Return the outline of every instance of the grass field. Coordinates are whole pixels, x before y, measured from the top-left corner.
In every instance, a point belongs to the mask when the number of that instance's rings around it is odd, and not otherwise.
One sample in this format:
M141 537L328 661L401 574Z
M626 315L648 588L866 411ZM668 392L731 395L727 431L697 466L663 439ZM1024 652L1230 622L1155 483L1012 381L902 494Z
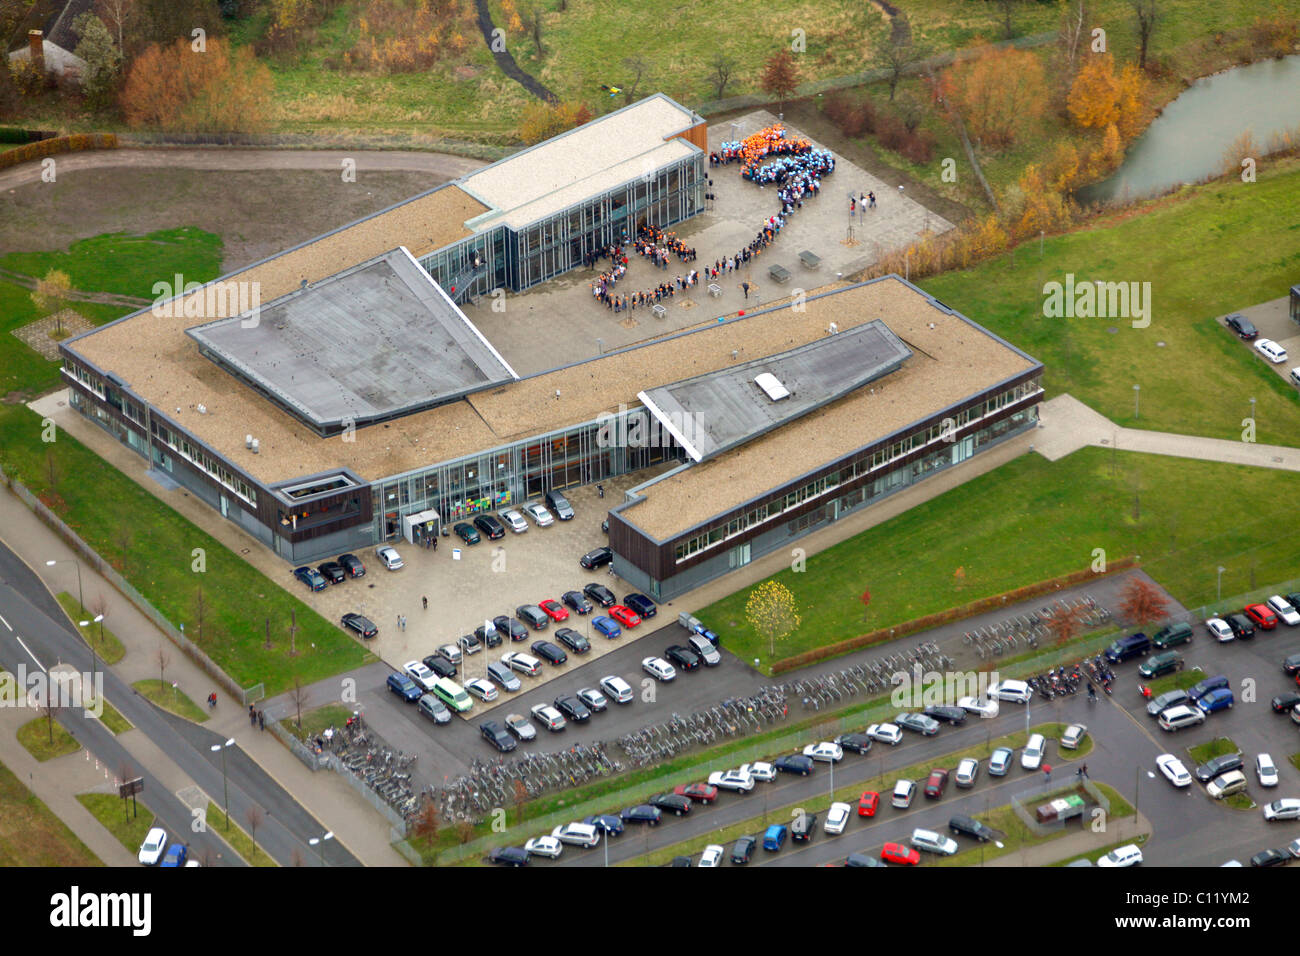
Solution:
M17 732L17 740L34 758L41 762L78 752L81 748L80 743L74 738L55 720L51 726L50 721L44 715L22 725Z
M209 716L205 708L199 706L178 688L172 688L170 680L165 683L155 678L137 680L132 685L142 696L163 709L183 718L199 723L205 722Z
M805 572L782 571L774 577L792 591L802 620L800 628L776 647L779 658L1089 566L1092 549L1101 548L1110 557L1139 554L1144 568L1188 608L1215 599L1215 567L1225 565L1223 594L1245 592L1258 582L1289 579L1300 562L1300 545L1269 531L1288 521L1289 501L1300 489L1300 474L1087 448L1054 463L1028 454L880 525L808 558ZM698 613L740 657L768 659L768 644L744 618L747 587ZM1233 507L1212 510L1206 503L1223 500L1224 487L1253 504L1249 512ZM858 597L866 588L872 595L866 610ZM1139 516L1135 518L1135 487L1141 490Z
M133 856L137 855L155 819L148 807L137 799L134 815L130 813L131 801L124 801L116 795L103 793L86 793L77 795L78 800Z
M1230 738L1220 737L1199 745L1187 748L1188 755L1199 764L1221 755L1239 752L1239 748Z
M306 741L332 726L342 726L353 713L353 709L340 704L331 704L303 712L301 727L297 726L293 713L288 715L282 720L282 726L301 741Z
M93 623L95 615L80 605L76 597L66 592L59 592L55 597L72 623L82 634L87 643L94 648L100 660L110 665L118 663L125 655L125 649L112 630L101 622ZM93 622L85 628L79 628L79 622L84 620Z
M239 855L253 867L276 867L280 865L258 846L236 819L232 817L227 828L225 813L215 802L209 801L205 819L210 830L217 833L230 844Z
M117 735L134 728L132 724L106 700L103 703L103 711L100 719L103 724L112 734ZM92 708L94 703L92 698Z
M1186 690L1193 686L1206 676L1199 667L1193 667L1147 682L1154 698L1169 691L1177 689Z
M4 765L0 763L0 867L82 867L103 865L91 850L38 798Z

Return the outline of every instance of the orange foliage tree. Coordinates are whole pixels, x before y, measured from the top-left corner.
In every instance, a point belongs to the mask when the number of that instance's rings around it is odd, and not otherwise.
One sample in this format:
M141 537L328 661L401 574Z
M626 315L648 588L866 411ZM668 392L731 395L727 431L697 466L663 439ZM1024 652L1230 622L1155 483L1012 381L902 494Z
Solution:
M246 48L233 52L223 39L209 39L204 52L194 52L188 39L180 39L168 46L151 46L135 59L119 99L128 123L134 128L154 128L168 132L258 132L268 125L272 84L271 72Z
M564 102L553 105L535 101L525 107L517 132L520 137L526 144L531 145L545 140L590 121L594 117L585 104L578 102Z
M1067 102L1069 113L1074 122L1081 127L1101 129L1114 125L1124 140L1130 139L1139 131L1142 118L1142 106L1145 93L1143 78L1139 69L1130 63L1117 75L1114 70L1114 62L1110 53L1088 57L1079 71L1071 87Z
M788 49L782 49L771 57L765 65L761 80L761 88L770 95L777 97L782 103L795 92L798 82L798 69L792 54Z
M1047 93L1042 65L1034 54L1012 48L1000 50L986 46L977 57L949 68L940 79L939 92L946 102L959 111L972 135L985 147L1004 148L1012 144L1028 125L1040 118L1047 105Z

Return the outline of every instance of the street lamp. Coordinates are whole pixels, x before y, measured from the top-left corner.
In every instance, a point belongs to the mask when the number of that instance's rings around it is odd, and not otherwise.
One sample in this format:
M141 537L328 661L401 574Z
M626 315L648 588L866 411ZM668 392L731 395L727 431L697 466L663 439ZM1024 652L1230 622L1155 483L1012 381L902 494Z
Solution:
M1134 384L1133 388L1135 393L1135 418L1139 418L1140 384Z
M228 782L225 750L236 743L232 737L223 744L214 744L210 746L210 751L215 752L220 751L222 756L223 789L225 820L225 824L227 831L229 828L229 811Z
M100 639L102 643L102 623L104 616L103 614L98 614L91 620L83 620L78 622L80 627L86 628L92 623L99 623ZM95 644L93 640L86 640L92 651L92 680L97 671L97 654Z
M334 838L332 831L325 833L322 837L316 838L314 837L309 839L309 845L317 846L319 851L321 865L325 866L323 854L325 842Z
M82 587L82 580L79 561L74 558L72 559L62 559L58 560L52 559L45 562L47 566L53 566L59 563L66 563L70 561L76 565L78 582L78 595L79 603L83 611L85 610Z
M1250 416L1252 423L1255 421L1255 416L1256 398L1252 397L1248 400L1251 407Z
M1216 603L1221 600L1221 583L1222 575L1226 569L1222 566L1217 567L1217 584Z

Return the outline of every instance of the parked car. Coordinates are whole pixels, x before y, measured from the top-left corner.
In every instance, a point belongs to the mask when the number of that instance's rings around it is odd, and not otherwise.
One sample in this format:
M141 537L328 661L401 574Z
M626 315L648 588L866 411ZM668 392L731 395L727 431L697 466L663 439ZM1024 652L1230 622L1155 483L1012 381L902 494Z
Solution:
M579 560L580 566L590 571L611 563L613 559L613 553L611 548L607 546L603 546L583 555Z
M789 826L789 834L796 842L805 842L810 839L815 831L818 818L818 814L802 811L797 813Z
M482 678L472 678L465 681L464 688L468 693L484 702L491 702L496 700L498 696L498 691L490 682Z
M1202 695L1196 702L1197 706L1206 714L1214 713L1220 710L1231 709L1234 703L1234 697L1232 691L1228 688L1217 688Z
M417 702L417 712L438 724L446 724L450 722L452 714L447 707L439 698L432 694L423 694Z
M1206 785L1207 794L1215 799L1222 799L1233 794L1245 791L1247 787L1247 777L1239 770L1232 770L1215 778Z
M629 608L643 619L653 617L657 615L657 606L648 596L638 593L626 595L622 604Z
M1164 626L1151 636L1152 647L1158 650L1165 650L1191 641L1193 634L1192 626L1184 621Z
M400 569L405 566L398 552L390 546L382 545L375 549L376 556L388 571L395 571Z
M1286 349L1279 344L1269 339L1257 339L1255 342L1255 347L1266 359L1275 364L1282 364L1288 361L1288 355Z
M625 680L615 675L610 675L600 679L600 686L607 695L617 703L622 704L633 702L634 695L631 687Z
M493 661L487 664L486 669L487 677L508 692L514 692L521 689L522 683L511 671L510 667L502 663Z
M520 513L515 510L511 509L500 513L500 521L515 534L525 533L528 529L528 524Z
M363 562L353 554L346 553L339 556L336 560L346 571L350 577L357 578L365 575L365 568Z
M581 592L575 591L567 591L562 594L561 600L568 608L580 615L585 615L590 613L593 609L591 604ZM544 609L547 602L543 602Z
M836 736L835 741L843 750L859 754L865 754L870 751L872 744L872 739L864 733L848 733Z
M531 856L543 856L553 859L560 857L563 848L559 840L551 836L541 836L527 840L523 849Z
M1003 746L995 749L990 756L989 763L989 772L991 776L1006 776L1014 756L1014 749Z
M898 726L928 736L938 734L940 727L939 722L922 714L900 712L894 719L893 723Z
M1026 682L1016 680L1003 680L990 687L987 692L987 696L991 699L1021 703L1027 703L1033 695L1033 691Z
M480 724L480 732L482 737L495 747L498 751L503 753L513 751L517 746L517 742L505 729L499 722L488 720Z
M1190 696L1186 690L1180 689L1174 689L1161 694L1150 700L1146 706L1147 713L1154 718L1162 712L1179 704L1188 704L1192 703Z
M1138 668L1138 672L1143 678L1150 679L1181 670L1185 663L1180 653L1176 651L1166 651L1151 656Z
M891 799L891 806L900 809L906 809L910 806L916 791L916 785L913 780L901 779L896 782Z
M601 839L600 830L593 824L575 821L557 826L552 830L551 835L562 843L587 848L591 848L599 845Z
M1105 651L1106 658L1114 665L1140 656L1149 652L1151 646L1149 638L1143 633L1136 633L1116 639Z
M977 758L966 757L962 759L957 766L954 776L954 782L958 788L970 788L974 786L977 778L980 764Z
M1298 705L1300 705L1300 693L1291 692L1287 692L1282 694L1274 696L1271 700L1271 704L1272 710L1276 713L1289 713Z
M554 733L562 731L567 725L564 717L553 706L546 704L536 704L529 710L533 718L549 731Z
M605 814L586 817L583 822L603 832L608 836L617 836L622 834L625 828L621 817L616 814Z
M544 505L537 502L525 504L522 509L525 515L532 519L539 527L546 527L552 524L554 519L550 512Z
M604 608L612 607L616 602L615 594L608 588L601 584L593 582L586 585L583 589L583 594Z
M538 605L526 604L516 607L516 616L535 630L545 630L548 626L550 618Z
M954 725L963 725L966 719L966 711L962 707L943 705L928 706L923 710L923 715L937 721Z
M1172 754L1161 754L1156 759L1156 765L1161 772L1172 785L1179 788L1189 786L1192 781L1191 775L1177 757Z
M705 666L710 667L719 665L723 659L714 644L706 638L697 634L691 634L687 640L687 646L702 659Z
M387 687L409 704L419 700L423 693L421 689L411 677L403 673L393 673L387 677Z
M529 646L533 653L553 666L558 666L567 662L567 653L560 647L548 641L539 640L534 642Z
M1292 857L1286 849L1267 849L1252 856L1250 862L1253 867L1263 867L1290 864Z
M1249 319L1240 313L1234 313L1227 316L1225 320L1227 326L1241 338L1248 341L1256 339L1259 335L1258 330Z
M764 833L763 842L763 849L770 852L779 852L783 845L787 835L788 829L784 824L771 824Z
M1295 626L1300 625L1300 612L1285 598L1280 595L1273 595L1268 598L1266 603L1276 616L1289 626Z
M544 498L547 506L562 522L573 519L575 515L574 510L564 495L558 491L553 490L545 494Z
M692 804L690 798L673 793L660 793L650 797L647 802L652 806L656 807L662 811L670 812L677 816L681 816L690 812Z
M604 712L608 706L608 700L601 692L593 688L587 687L579 690L576 696L592 713L597 713Z
M698 866L702 868L715 868L719 866L723 857L725 851L724 846L713 844L707 846L702 853Z
M491 648L498 647L503 643L504 637L501 632L497 630L495 626L487 626L481 625L475 628L474 636L483 643L486 647Z
M1237 640L1249 640L1255 636L1255 626L1244 614L1239 613L1225 615L1223 619L1232 631Z
M715 784L701 783L682 784L675 787L673 793L707 805L712 803L717 797L719 789Z
M1238 753L1229 753L1214 757L1197 767L1195 771L1196 779L1202 783L1206 783L1227 772L1242 769L1244 765L1242 755Z
M167 833L163 828L155 827L149 830L138 852L138 861L144 865L154 865L158 863L165 851L167 840Z
M1259 753L1256 758L1255 769L1259 783L1264 787L1273 787L1278 785L1279 779L1278 770L1269 753Z
M665 649L664 658L676 667L684 671L691 671L697 669L701 663L699 656L693 651L681 645L672 645Z
M505 533L505 529L501 522L495 517L491 515L484 514L476 516L473 520L474 526L491 540L496 540L504 537Z
M830 805L823 827L827 833L838 835L843 832L852 814L852 809L849 804L841 802L835 802Z
M750 763L742 764L738 770L751 774L756 781L770 782L775 780L777 772L775 768L771 763L763 762L754 762Z
M799 754L793 754L780 756L772 762L774 767L780 772L796 774L804 776L811 774L815 766L812 758Z
M998 716L999 710L999 705L997 701L986 698L970 697L963 697L958 700L958 705L968 712L975 713L982 717L989 718Z
M733 864L740 865L748 863L752 858L754 848L757 843L757 838L751 835L745 835L738 838L733 845L730 859Z
M1096 866L1104 868L1120 868L1129 867L1141 864L1143 860L1140 848L1132 843L1115 849L1104 855L1096 861Z
M1270 822L1278 820L1291 820L1300 819L1300 799L1290 798L1284 798L1272 802L1264 806L1263 811L1264 818Z
M1157 720L1159 726L1166 731L1176 731L1205 722L1205 713L1197 708L1184 705L1177 705L1159 713Z
M524 847L503 847L493 849L489 855L490 862L502 865L521 867L527 865L529 854Z
M424 665L438 677L445 677L450 678L457 676L457 667L442 656L437 654L432 654L423 659Z
M708 785L716 788L742 792L747 792L753 789L756 784L753 776L745 771L733 769L725 771L716 771L711 773L708 778Z
M462 661L463 657L462 652L457 644L448 643L439 646L435 651L438 655L454 665L459 665Z
M894 745L901 743L902 739L902 733L899 727L891 723L873 724L868 726L865 732L867 736L875 740Z
M1023 769L1033 771L1039 770L1045 752L1046 741L1043 735L1035 733L1030 736L1022 753L1020 762Z
M308 586L310 590L314 592L324 590L329 586L327 580L315 569L307 566L303 566L294 569L292 573L299 580Z
M364 639L371 639L377 636L377 627L368 618L356 613L344 614L341 620L342 626L355 632Z
M842 747L836 743L823 741L805 746L803 750L803 755L815 761L832 762L838 762L843 759L844 753Z
M1300 672L1300 652L1286 657L1282 662L1282 668L1284 672L1289 675L1295 675Z
M676 672L672 665L660 658L652 656L643 659L641 663L642 669L660 682L668 682L675 679Z
M461 522L453 525L453 532L461 539L464 544L469 545L478 544L481 540L481 536L474 526L465 522Z
M612 618L602 615L598 615L591 620L592 628L610 640L618 638L622 633L621 629L618 625Z
M1274 630L1279 622L1277 616L1266 604L1250 604L1244 610L1245 615L1256 627L1266 630Z
M949 774L948 769L936 768L931 771L924 786L924 796L929 799L938 799L942 796L948 782Z
M913 831L910 841L911 845L917 849L935 853L946 856L951 856L958 852L959 846L956 841L934 831L918 828Z
M860 796L858 803L858 816L874 817L879 805L879 793L874 791L864 791Z
M541 662L535 658L521 652L508 652L502 656L501 661L513 670L535 677L541 671Z
M920 863L920 852L898 843L888 842L883 845L881 852L881 859L893 863L907 865L916 865Z
M483 642L473 633L462 635L456 642L464 655L472 656L472 655L480 652L483 648Z
M493 619L494 629L501 634L507 636L513 641L522 641L528 638L529 632L525 626L517 620L507 615L499 615Z
M188 850L187 846L181 843L173 843L168 848L159 865L162 868L177 868L186 866L188 855Z
M1211 636L1221 643L1232 641L1235 637L1234 632L1223 619L1217 618L1210 618L1205 621L1205 625Z
M1065 729L1060 740L1060 747L1066 749L1077 749L1087 734L1087 726L1082 724L1071 724Z
M557 622L561 622L566 621L569 617L569 613L566 608L558 602L552 599L547 599L540 602L537 606L551 619Z
M555 706L568 720L579 723L589 721L592 712L574 695L559 695L554 702Z
M843 864L846 867L862 868L873 867L886 867L887 865L881 859L861 852L849 854Z
M624 823L642 823L652 826L657 825L661 819L661 812L658 808L645 804L629 807L621 811L620 815Z
M318 573L323 577L331 584L336 584L341 583L346 580L347 574L342 565L336 562L330 561L321 564L317 568Z
M988 842L994 839L995 833L990 827L982 822L965 815L955 815L948 821L948 828L951 833L970 837L982 842Z
M505 728L521 741L533 741L537 735L536 729L522 714L507 714L504 720Z
M626 606L615 604L609 608L609 615L622 625L628 628L633 628L641 623L641 619L639 615Z

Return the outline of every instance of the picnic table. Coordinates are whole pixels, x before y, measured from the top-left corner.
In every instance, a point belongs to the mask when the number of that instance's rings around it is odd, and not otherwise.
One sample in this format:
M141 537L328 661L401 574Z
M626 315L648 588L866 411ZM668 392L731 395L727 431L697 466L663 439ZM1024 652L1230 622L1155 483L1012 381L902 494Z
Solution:
M722 295L722 290L720 286L715 283L711 283L708 287L708 292L712 297L717 298Z
M772 265L768 271L771 278L780 283L787 282L791 276L789 272L783 267L779 265Z
M811 269L816 269L820 264L820 257L808 250L804 250L799 253L799 258L805 267Z

